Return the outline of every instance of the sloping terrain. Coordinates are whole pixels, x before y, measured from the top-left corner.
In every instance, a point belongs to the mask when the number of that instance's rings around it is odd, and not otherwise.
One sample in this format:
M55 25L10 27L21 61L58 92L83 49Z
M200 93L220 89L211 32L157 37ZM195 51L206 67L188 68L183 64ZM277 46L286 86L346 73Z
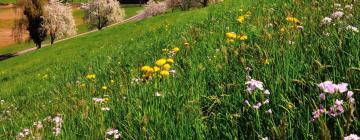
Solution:
M260 139L266 137L274 139L342 139L346 136L360 131L360 122L357 118L358 112L360 86L359 82L360 74L360 36L354 27L359 27L359 3L343 2L335 3L328 1L315 2L274 0L270 1L235 1L230 0L218 5L213 5L207 8L184 12L169 13L134 23L130 23L106 29L102 31L76 38L18 57L0 62L0 97L1 101L0 128L0 139L19 137L19 133L28 128L33 137L69 139L95 139L110 138L110 130L118 129L123 139ZM332 18L331 24L325 23L323 19L328 16ZM60 131L53 133L54 129L60 127ZM40 129L37 121L43 122ZM339 84L335 86L328 81Z

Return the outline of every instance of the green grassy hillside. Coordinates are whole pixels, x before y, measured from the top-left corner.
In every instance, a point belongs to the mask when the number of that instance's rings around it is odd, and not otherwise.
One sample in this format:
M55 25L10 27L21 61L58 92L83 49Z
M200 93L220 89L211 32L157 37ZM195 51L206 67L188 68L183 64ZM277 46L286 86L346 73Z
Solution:
M242 1L227 1L223 4L212 6L208 8L186 12L170 13L138 22L125 24L64 42L15 58L0 62L0 99L5 100L1 102L0 139L13 139L25 128L29 128L33 137L54 138L53 127L59 127L54 121L43 118L59 116L63 119L58 139L102 139L110 136L105 133L111 128L118 129L123 139L260 139L266 137L273 139L342 139L350 134L359 133L360 121L356 118L358 112L360 85L358 81L360 77L360 36L352 26L359 27L360 10L357 2L349 9L350 2L339 2L341 6L329 1L320 1L316 3L304 1L254 1L246 0ZM337 83L348 83L347 89L355 93L351 97L336 85L337 93L325 93L325 101L318 95L323 92L317 85L327 80ZM326 25L321 23L323 18L331 15L341 7L344 13L343 17L331 20L332 24ZM245 85L251 79L256 79L263 83L251 81L255 86ZM324 113L313 119L315 112L321 109ZM43 128L32 125L38 121L42 122Z

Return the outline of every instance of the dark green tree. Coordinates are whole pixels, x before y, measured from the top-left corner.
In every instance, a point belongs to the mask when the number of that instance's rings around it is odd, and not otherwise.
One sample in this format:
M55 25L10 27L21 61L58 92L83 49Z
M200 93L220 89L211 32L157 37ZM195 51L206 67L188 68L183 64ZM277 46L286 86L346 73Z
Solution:
M41 44L45 39L47 35L47 31L45 27L44 26L45 21L44 14L44 4L47 2L44 0L18 0L18 4L22 10L22 18L17 21L16 24L15 30L15 34L21 34L24 32L21 30L25 29L28 30L30 38L33 40L36 45L37 48L41 48ZM21 35L15 35L15 37L21 37Z

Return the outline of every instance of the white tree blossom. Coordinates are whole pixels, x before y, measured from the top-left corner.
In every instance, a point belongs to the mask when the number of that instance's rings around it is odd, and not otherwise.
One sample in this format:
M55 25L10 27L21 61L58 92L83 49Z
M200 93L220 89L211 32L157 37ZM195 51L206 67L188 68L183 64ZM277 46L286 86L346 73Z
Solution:
M123 20L125 16L125 12L120 6L119 2L116 0L90 0L90 2L86 5L85 5L81 7L85 9L85 20L90 24L90 28L94 28L95 27L100 30L104 27L113 23L119 22Z
M165 12L168 7L169 2L158 2L153 0L149 0L145 6L144 12L145 16L153 16L161 14Z
M72 14L72 10L70 5L61 3L57 0L50 0L48 5L45 6L45 12L46 10L45 19L45 29L46 27L49 32L51 37L51 44L53 44L54 40L57 38L62 38L66 36L71 36L76 34L76 27L74 19Z

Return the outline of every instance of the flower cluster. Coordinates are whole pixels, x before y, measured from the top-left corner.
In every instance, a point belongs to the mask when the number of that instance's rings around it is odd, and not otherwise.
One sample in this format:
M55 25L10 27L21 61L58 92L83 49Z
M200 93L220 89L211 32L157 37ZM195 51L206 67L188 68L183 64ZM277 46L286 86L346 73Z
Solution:
M294 17L292 17L288 16L287 18L286 16L286 21L297 24L300 24L300 20Z
M116 139L120 139L121 138L121 134L117 129L111 128L107 130L109 131L106 132L106 140L110 140L111 138Z
M348 18L354 17L353 16L351 13L352 8L353 9L353 4L345 5L343 9L341 5L342 4L335 4L335 10L330 16L324 17L321 21L320 25L322 26L329 25L332 23L334 23L335 26L336 21L340 21L343 17ZM346 25L343 27L347 30L357 33L359 32L358 28L354 26L350 25ZM341 21L340 23L342 24L346 22Z
M92 99L95 104L100 103L107 103L110 99L106 97L104 98L94 98Z
M29 134L30 136L30 129L26 128L24 129L20 132L18 134L16 137L18 139L25 139Z
M174 48L170 50L166 49L163 49L163 52L169 53L167 58L162 58L158 60L155 62L155 66L150 66L148 65L141 67L141 71L143 75L141 80L144 81L152 79L154 77L166 78L167 77L175 74L175 70L173 68L172 70L172 65L173 65L175 61L174 60L172 57L178 52L181 50L177 47Z
M323 114L326 114L332 117L335 117L342 114L345 110L344 109L344 100L339 99L344 96L348 101L349 108L352 108L352 106L355 102L355 99L352 97L354 93L353 92L348 90L348 84L346 83L335 84L331 81L326 81L319 84L318 83L318 87L324 92L319 95L321 101L325 101L329 102L333 101L333 105L330 106L328 110L324 107L326 105L324 104L320 104L318 109L313 112L312 115L313 115L311 120L314 121L318 118ZM328 99L327 96L331 96ZM326 100L329 99L329 101Z
M229 42L233 43L237 40L244 41L248 39L248 36L245 34L240 34L238 35L234 32L229 32L225 34L226 38L227 38L227 42Z
M63 120L60 114L59 114L52 118L50 115L41 121L36 121L33 123L33 127L29 128L31 129L27 128L23 129L22 131L17 134L16 138L19 139L27 139L31 136L33 136L33 139L41 139L41 135L36 135L41 133L39 132L43 132L38 130L43 129L45 125L54 126L53 129L53 133L55 136L59 136L60 135L63 122Z
M245 22L245 19L251 16L251 12L248 11L245 15L238 16L237 21L241 24Z
M90 74L86 75L86 78L90 80L92 80L96 78L96 75L94 74Z
M55 116L52 120L54 122L55 126L53 129L55 131L53 132L55 136L58 136L60 134L63 121L62 117L59 115Z
M344 137L344 140L360 140L360 137L355 134L351 134L348 136Z
M247 89L245 90L249 93L250 93L251 98L248 98L250 99L244 101L244 103L245 105L253 108L257 110L264 105L268 104L270 103L269 94L270 96L270 91L268 90L264 90L263 83L263 82L257 80L251 79L245 82ZM265 111L265 113L272 114L272 109L269 109ZM250 103L250 100L252 100L253 104ZM263 97L265 97L265 101L264 99ZM260 92L257 92L258 91Z

